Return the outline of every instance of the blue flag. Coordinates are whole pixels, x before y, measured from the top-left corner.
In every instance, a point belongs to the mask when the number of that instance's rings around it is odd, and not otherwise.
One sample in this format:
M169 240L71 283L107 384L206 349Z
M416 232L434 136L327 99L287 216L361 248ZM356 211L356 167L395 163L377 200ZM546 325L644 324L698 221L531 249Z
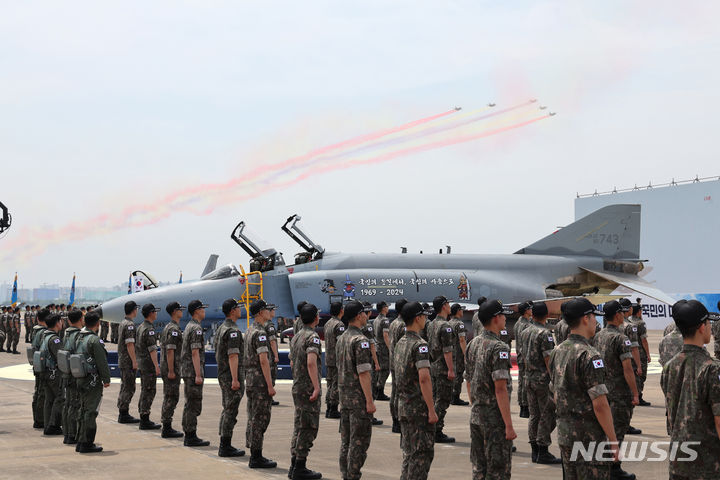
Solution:
M180 273L179 282L177 283L182 284L182 270Z
M13 307L17 306L18 300L17 279L17 273L15 273L13 288L12 293L11 302Z
M70 307L74 304L75 298L75 275L74 273L73 277L70 295L69 304L68 302L68 307Z
M128 286L128 295L132 293L132 274L129 275Z

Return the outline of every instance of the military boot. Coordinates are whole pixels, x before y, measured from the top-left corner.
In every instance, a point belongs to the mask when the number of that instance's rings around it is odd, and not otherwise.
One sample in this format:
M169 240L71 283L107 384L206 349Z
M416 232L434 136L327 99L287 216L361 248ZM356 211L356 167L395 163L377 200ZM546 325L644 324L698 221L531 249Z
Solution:
M636 475L625 471L621 468L621 464L621 462L613 463L611 470L611 480L636 480Z
M341 418L341 414L338 410L338 405L328 405L326 409L326 418L337 419Z
M102 451L103 447L98 446L94 444L94 440L96 435L96 430L87 430L87 437L88 441L84 442L79 442L76 446L76 452L81 453L97 453Z
M445 434L441 430L435 433L435 442L438 443L455 443L455 439L454 437L450 437Z
M172 427L171 423L164 423L162 426L161 438L178 438L183 437L183 433L175 430Z
M401 429L399 421L397 418L393 418L392 421L392 432L395 433L401 433Z
M136 418L131 416L128 411L129 410L123 410L119 412L118 419L118 423L125 424L133 424L138 423L141 421L140 420Z
M626 434L631 435L638 435L642 434L642 430L631 426L630 425L626 433Z
M202 447L211 445L209 441L205 441L196 436L196 430L191 432L185 432L184 442L184 446L193 447Z
M251 452L251 457L248 466L254 469L259 468L264 469L275 468L277 467L277 463L266 458L262 456L262 449L252 449Z
M390 399L384 392L382 388L378 388L376 392L376 400L381 401L389 401Z
M288 478L291 479L293 478L293 474L296 463L296 456L292 456L291 459L291 463L290 467L288 471Z
M293 473L292 480L317 480L322 478L322 474L318 472L313 471L306 468L306 459L297 459Z
M161 428L161 425L155 423L149 419L149 414L145 414L140 416L139 429L142 430L156 430Z
M63 435L63 431L61 427L52 425L47 427L46 427L43 432L44 435L48 436Z
M373 426L378 426L383 424L383 420L380 420L376 418L373 416L371 422Z
M76 439L75 436L67 434L66 434L64 438L63 444L72 445L78 444Z
M451 403L451 405L460 406L465 406L469 405L469 402L462 400L459 395L455 397L454 397Z
M220 445L218 451L218 457L240 457L245 455L245 451L234 447L231 444L232 436L227 436L225 437L221 437L220 441Z
M639 406L651 406L651 403L644 400L642 395L643 394L639 395Z
M557 458L548 451L548 446L537 445L538 452L536 460L536 463L549 465L556 464L561 464L562 460L559 458Z
M520 409L519 417L522 418L529 418L530 415L528 406L521 406Z
M538 446L536 442L530 442L531 448L531 459L532 463L537 463L538 451Z

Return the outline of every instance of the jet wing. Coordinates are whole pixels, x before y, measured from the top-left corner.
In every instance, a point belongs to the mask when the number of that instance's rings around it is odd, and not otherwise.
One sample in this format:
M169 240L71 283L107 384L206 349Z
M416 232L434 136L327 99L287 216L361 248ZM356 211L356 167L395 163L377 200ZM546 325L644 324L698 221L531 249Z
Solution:
M632 274L614 273L610 273L602 271L596 271L580 267L581 269L604 279L610 281L634 291L653 298L661 302L672 305L676 302L676 300L637 276Z

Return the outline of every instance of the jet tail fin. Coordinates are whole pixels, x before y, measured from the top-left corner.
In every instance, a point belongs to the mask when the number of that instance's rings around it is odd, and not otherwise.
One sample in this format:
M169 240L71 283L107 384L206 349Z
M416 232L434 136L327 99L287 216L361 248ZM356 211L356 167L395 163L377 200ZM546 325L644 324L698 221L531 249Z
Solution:
M636 260L640 258L640 241L641 209L640 205L618 204L604 207L520 250L516 254L554 255L563 256L587 256L618 259Z
M205 267L200 277L202 278L202 277L216 269L217 265L217 261L219 257L219 255L215 254L211 254L208 259Z

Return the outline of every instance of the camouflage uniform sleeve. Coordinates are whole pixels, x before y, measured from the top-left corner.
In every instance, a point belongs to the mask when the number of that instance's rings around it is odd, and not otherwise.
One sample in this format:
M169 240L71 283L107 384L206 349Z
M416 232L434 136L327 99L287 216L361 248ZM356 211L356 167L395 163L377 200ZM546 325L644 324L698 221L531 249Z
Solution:
M365 372L370 372L372 369L372 356L370 348L370 341L366 338L362 339L354 340L353 348L356 361L356 369L358 374Z
M714 417L720 417L720 362L714 359L707 370L707 378L704 383L707 389L707 394L706 396L708 404Z
M626 335L627 335L631 342L631 348L637 348L639 347L639 343L638 330L637 326L633 324L630 324L626 330Z
M621 362L627 359L631 359L632 357L631 351L630 351L632 343L628 337L624 335L618 335L617 345L615 345L615 351Z
M588 353L583 354L579 360L579 364L582 369L582 379L584 382L584 388L592 401L601 396L608 394L608 390L605 384L605 370L603 360L598 352Z
M345 331L345 325L340 322L338 322L338 323L335 327L333 332L336 338L343 334Z
M450 353L454 351L454 337L453 330L449 325L445 327L442 327L442 331L439 331L438 334L443 353Z
M555 347L554 337L550 331L543 331L540 335L540 345L542 354L544 358L549 357Z
M647 338L647 330L646 323L643 321L639 322L638 322L637 326L638 330L638 335L639 339Z
M309 336L306 343L305 348L307 354L314 353L320 356L321 352L321 342L319 336L315 333Z
M123 334L125 344L131 343L135 343L135 329L134 325L129 325L128 323L123 329L122 336Z
M227 336L227 355L236 354L241 355L242 343L242 333L238 330L228 330L225 335Z
M256 354L264 353L268 353L268 344L266 332L262 332L257 332L253 334L252 343L252 348Z
M458 323L456 331L456 334L458 338L465 338L467 333L466 330L465 325L462 321Z
M474 345L474 340L471 340L468 344L466 349L465 368L465 372L464 377L466 381L471 382L473 375L475 366Z
M503 342L502 344L497 344L491 355L491 374L493 381L504 380L510 381L510 351L508 345Z
M190 349L198 349L203 350L203 341L204 339L202 330L199 326L191 330L188 334L190 335L189 343Z
M266 327L267 339L268 343L269 342L277 341L276 330L275 326L270 321Z
M366 328L366 337L367 337L371 344L376 345L377 343L376 338L375 340L374 328L370 325L368 324Z
M430 357L428 345L424 342L422 342L413 348L413 359L417 370L425 368L430 368Z
M145 331L145 340L144 344L148 352L155 352L157 348L155 330L150 328Z
M165 346L167 350L176 350L178 346L182 344L182 333L177 329L171 329L167 338Z
M61 341L59 337L55 336L55 338L51 339L48 343L48 348L53 357L57 358L57 353L61 348Z

